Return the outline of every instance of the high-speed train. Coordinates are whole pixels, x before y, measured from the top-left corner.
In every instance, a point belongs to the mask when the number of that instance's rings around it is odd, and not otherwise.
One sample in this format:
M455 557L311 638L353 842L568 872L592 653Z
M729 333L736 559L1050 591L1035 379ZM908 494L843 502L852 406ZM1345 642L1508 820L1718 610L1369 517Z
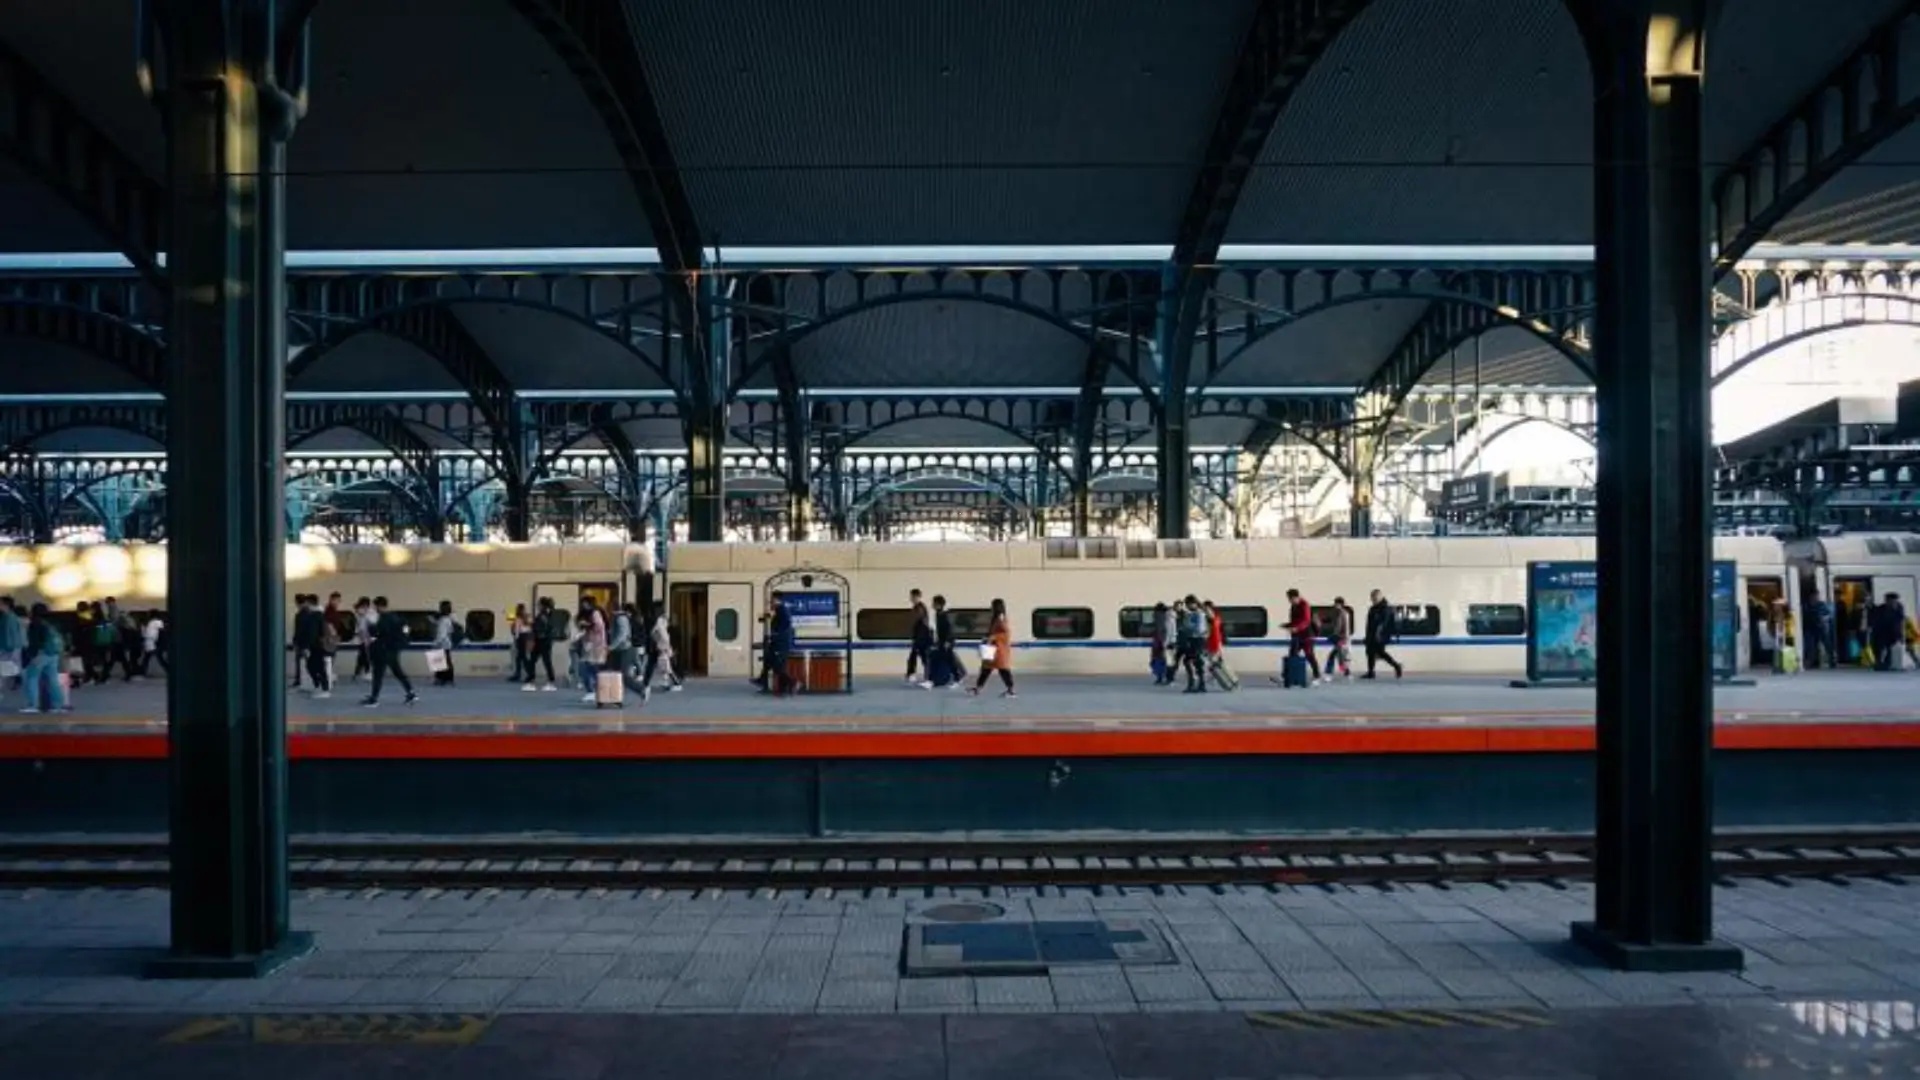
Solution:
M839 656L862 676L903 673L911 631L910 589L946 597L962 639L980 635L992 599L1007 603L1021 672L1135 674L1144 670L1153 604L1192 594L1218 605L1237 666L1272 671L1285 651L1285 590L1296 587L1321 614L1338 598L1363 615L1369 593L1378 588L1398 610L1401 658L1421 671L1509 674L1524 670L1528 563L1593 560L1592 538L1141 540L1055 538L1014 543L699 543L671 545L663 562L639 545L290 545L286 562L288 603L297 592L388 597L419 647L431 639L431 614L442 599L451 602L467 633L455 662L463 674L504 674L509 667L507 621L513 608L549 596L562 608L576 610L582 599L668 605L680 665L693 675L746 676L758 665L758 619L771 592L783 593L794 607L802 650ZM1714 555L1738 567L1742 665L1754 659L1760 640L1748 614L1782 600L1795 611L1817 590L1845 611L1868 595L1896 594L1914 611L1920 536L1862 536L1783 542L1764 538L1718 538ZM145 544L0 548L0 592L67 612L82 600L114 599L131 610L166 609L166 548Z

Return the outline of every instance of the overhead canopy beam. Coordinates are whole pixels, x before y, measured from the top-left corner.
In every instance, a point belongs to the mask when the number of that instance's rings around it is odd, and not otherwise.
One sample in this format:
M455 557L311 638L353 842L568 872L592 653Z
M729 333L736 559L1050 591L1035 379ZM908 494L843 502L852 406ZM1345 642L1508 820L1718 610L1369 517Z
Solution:
M1203 268L1215 262L1246 182L1287 103L1319 57L1369 0L1260 0L1214 121L1206 152L1178 227L1160 317L1159 341L1161 376L1158 409L1160 459L1159 534L1183 538L1188 530L1190 473L1186 409L1192 354L1208 286Z
M0 299L0 337L20 337L53 343L88 353L108 363L141 382L149 390L165 393L165 347L160 341L120 319L76 305L12 298Z
M1713 181L1714 238L1719 245L1714 267L1716 281L1731 273L1739 261L1823 185L1920 116L1920 86L1901 83L1902 68L1914 65L1920 44L1920 0L1907 0L1895 14L1880 24L1780 119Z
M0 40L0 153L46 184L121 251L144 278L164 288L167 278L159 262L168 220L164 188L34 66Z

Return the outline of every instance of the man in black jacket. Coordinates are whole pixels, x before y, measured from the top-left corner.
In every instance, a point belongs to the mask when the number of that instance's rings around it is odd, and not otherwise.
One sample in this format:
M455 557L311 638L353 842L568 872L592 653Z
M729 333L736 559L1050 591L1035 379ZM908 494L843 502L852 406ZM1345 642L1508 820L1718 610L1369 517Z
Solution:
M931 656L936 637L936 633L921 591L917 588L910 590L910 606L913 622L910 647L905 676L907 682L930 689L935 682Z
M956 651L952 617L944 596L936 595L933 599L934 623L934 643L929 672L930 681L936 686L960 686L966 674Z
M378 704L384 674L390 672L405 692L405 703L412 704L417 701L417 695L400 664L400 656L407 643L407 632L399 617L390 611L388 599L380 595L373 602L376 615L371 646L373 678L370 694L361 704L370 707Z
M1363 678L1374 679L1376 662L1383 661L1393 668L1396 679L1403 675L1402 665L1387 652L1387 646L1397 635L1397 620L1394 612L1380 590L1375 589L1371 594L1371 603L1366 621L1364 642L1367 661L1367 670Z
M328 654L323 643L326 629L325 614L315 606L316 596L303 594L297 597L298 606L293 625L293 645L296 656L303 659L305 668L313 687L313 697L323 699L330 696L330 681L326 666Z

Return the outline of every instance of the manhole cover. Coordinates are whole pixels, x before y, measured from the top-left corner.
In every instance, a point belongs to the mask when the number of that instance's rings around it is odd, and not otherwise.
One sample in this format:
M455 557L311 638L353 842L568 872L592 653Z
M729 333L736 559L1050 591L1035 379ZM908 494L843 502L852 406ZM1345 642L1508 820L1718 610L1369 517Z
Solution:
M937 922L958 923L984 922L1001 917L1005 913L1003 908L993 904L980 902L966 902L938 905L918 913L926 919Z

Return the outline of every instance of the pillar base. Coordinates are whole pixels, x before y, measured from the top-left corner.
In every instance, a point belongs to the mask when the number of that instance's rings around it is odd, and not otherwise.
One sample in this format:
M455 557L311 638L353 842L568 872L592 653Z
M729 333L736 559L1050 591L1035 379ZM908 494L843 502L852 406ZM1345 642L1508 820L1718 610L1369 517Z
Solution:
M1599 927L1596 923L1583 921L1571 924L1571 938L1574 943L1592 953L1609 967L1619 970L1665 973L1739 971L1744 968L1744 954L1739 948L1715 940L1696 945L1676 943L1645 944L1623 941L1611 931Z
M158 980L181 979L243 979L264 977L312 951L314 944L312 932L294 931L287 934L277 947L262 953L231 957L197 956L171 954L147 963L142 970L142 978Z

